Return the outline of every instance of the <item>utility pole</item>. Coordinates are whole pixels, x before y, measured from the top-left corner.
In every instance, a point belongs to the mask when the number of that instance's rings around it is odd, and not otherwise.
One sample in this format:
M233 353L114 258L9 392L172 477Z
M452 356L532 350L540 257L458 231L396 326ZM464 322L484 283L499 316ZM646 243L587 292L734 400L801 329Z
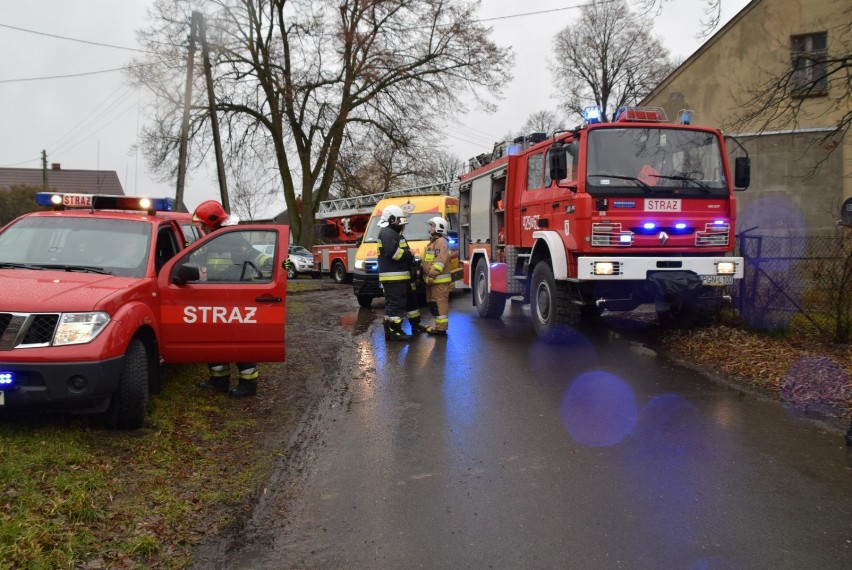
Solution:
M185 93L184 110L179 147L179 156L177 186L175 201L178 209L186 209L183 202L187 167L187 150L194 64L196 34L201 42L203 65L205 76L211 126L213 135L221 202L226 211L230 212L223 157L213 88L212 71L209 56L209 50L206 37L206 27L203 16L199 11L193 11L192 16L190 30Z
M45 192L48 191L48 184L47 161L47 157L46 150L43 149L42 154L42 159L43 181L43 189Z
M215 96L213 87L212 70L209 55L209 49L206 34L206 25L202 15L199 15L199 27L202 50L203 65L206 79L208 101L217 167L218 178L221 198L221 202L226 212L230 213L229 199L227 190L224 166L224 162L221 144L218 120L215 103Z
M175 200L175 205L178 210L185 210L184 200L184 194L187 163L187 151L190 109L192 94L192 82L194 65L195 45L195 37L197 26L197 21L202 15L195 10L192 14L191 20L187 61L187 70L185 86L185 93L184 108L181 132L179 143L179 156L177 182L177 186Z

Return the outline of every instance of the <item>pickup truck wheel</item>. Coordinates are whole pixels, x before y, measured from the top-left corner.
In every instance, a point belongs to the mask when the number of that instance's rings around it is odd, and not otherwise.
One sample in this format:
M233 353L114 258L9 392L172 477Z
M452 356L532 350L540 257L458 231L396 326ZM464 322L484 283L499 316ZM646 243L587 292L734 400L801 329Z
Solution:
M360 307L364 308L368 308L371 306L373 297L368 295L357 295L357 299Z
M582 307L571 301L567 286L561 283L556 283L550 261L541 261L533 269L530 299L530 310L536 335L545 342L556 344L566 342L577 333L574 329L580 322L582 315Z
M148 359L147 351L143 342L136 337L130 343L125 354L124 364L120 377L118 386L112 397L109 411L108 424L115 429L133 430L142 427L146 414L148 398Z
M346 272L342 262L336 260L332 265L331 271L331 275L335 283L341 284L346 283Z
M479 316L483 318L497 318L501 317L505 309L507 294L491 291L489 293L489 281L488 265L485 258L481 258L476 265L472 290L475 304Z
M288 280L296 279L298 274L296 270L293 268L288 268L287 270L287 274Z

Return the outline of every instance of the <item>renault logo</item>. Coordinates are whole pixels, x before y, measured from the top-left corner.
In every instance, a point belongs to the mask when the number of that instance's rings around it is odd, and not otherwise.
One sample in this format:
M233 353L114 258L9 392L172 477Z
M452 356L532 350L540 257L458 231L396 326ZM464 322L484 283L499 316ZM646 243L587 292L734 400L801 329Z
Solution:
M664 245L668 242L669 238L669 235L665 232L660 232L658 236L658 238L661 244Z

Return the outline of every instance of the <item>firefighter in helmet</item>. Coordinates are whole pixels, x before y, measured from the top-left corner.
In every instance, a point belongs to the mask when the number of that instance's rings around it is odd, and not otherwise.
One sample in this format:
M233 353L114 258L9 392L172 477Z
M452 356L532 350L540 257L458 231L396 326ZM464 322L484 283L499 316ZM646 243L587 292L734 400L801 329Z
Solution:
M378 235L378 262L379 280L384 290L385 306L384 327L386 340L409 340L413 338L403 330L402 325L405 316L409 319L412 332L421 332L426 330L420 323L420 314L414 289L416 283L412 278L416 262L408 244L402 234L408 220L400 206L390 205L383 210L379 223L381 229Z
M211 250L207 256L206 276L207 281L235 281L253 279L254 275L247 275L246 267L252 268L252 272L271 272L272 257L257 251L245 238L242 234L237 233L224 236L210 245ZM258 362L238 362L239 379L236 387L230 388L230 363L208 363L209 377L207 381L199 384L200 387L228 394L232 397L252 396L256 394L259 371ZM215 200L208 200L198 205L193 214L193 221L202 223L211 231L215 231L225 226L237 225L239 219L226 213L222 205Z
M426 300L434 320L434 326L426 326L426 333L433 335L446 335L448 330L449 294L452 287L452 277L449 270L450 264L450 250L447 238L449 227L448 223L444 218L436 216L428 220L430 236L430 241L426 248L423 261L423 273L426 286Z

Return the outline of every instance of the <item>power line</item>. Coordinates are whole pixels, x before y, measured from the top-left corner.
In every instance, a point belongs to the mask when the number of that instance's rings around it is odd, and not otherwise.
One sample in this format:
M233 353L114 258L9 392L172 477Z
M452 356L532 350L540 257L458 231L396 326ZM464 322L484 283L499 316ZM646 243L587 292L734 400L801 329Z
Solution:
M25 28L0 23L0 27L11 29L18 31L64 40L103 47L139 52L145 52L147 51L138 48L134 48L86 40L53 34Z
M484 22L509 19L547 14L557 12L580 9L589 6L612 3L619 0L597 0L599 1L558 8L556 8L540 11L509 15L478 19L477 22Z
M4 79L0 80L2 84L10 83L36 81L73 78L87 76L110 73L142 67L142 65L130 65L122 67L95 71L76 73L78 74L57 75L26 78Z

